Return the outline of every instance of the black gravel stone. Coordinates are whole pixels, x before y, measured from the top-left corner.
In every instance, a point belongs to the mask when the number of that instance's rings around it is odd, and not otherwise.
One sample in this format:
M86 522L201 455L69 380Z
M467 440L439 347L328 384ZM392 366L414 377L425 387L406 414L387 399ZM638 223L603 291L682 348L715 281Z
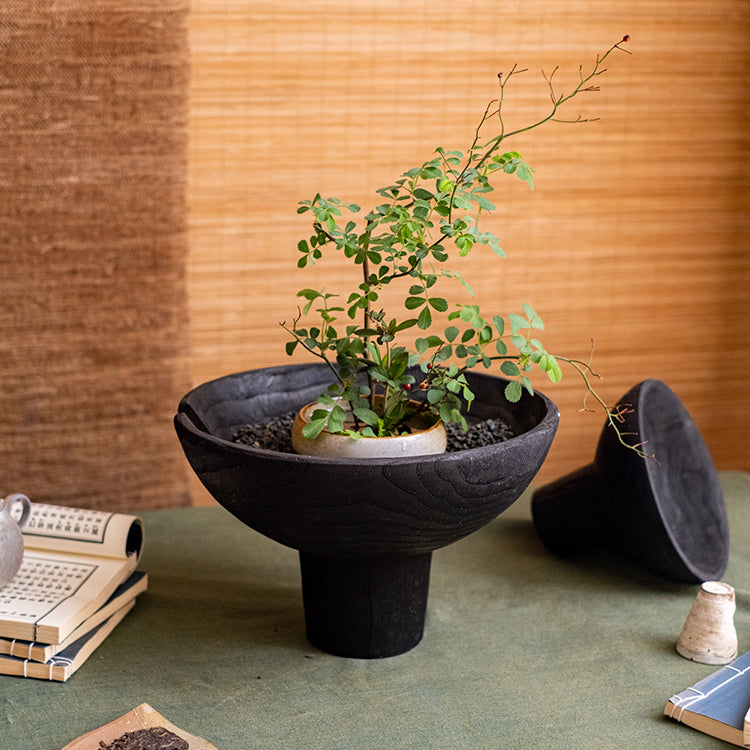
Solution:
M287 414L273 417L258 423L246 426L237 431L233 437L234 442L273 451L290 453L294 452L291 442L291 430L295 415L292 411ZM459 425L451 424L446 426L448 442L446 452L452 452L481 447L505 441L514 436L509 426L500 419L488 419L469 426L465 432Z
M233 438L234 442L248 445L255 448L261 448L278 452L294 453L291 441L291 431L295 416L294 411L290 413L270 418L254 424L247 425L236 432Z
M504 421L492 418L469 425L468 429L464 430L457 424L450 424L446 426L448 441L446 452L452 452L482 447L505 441L510 438L514 437L514 433Z

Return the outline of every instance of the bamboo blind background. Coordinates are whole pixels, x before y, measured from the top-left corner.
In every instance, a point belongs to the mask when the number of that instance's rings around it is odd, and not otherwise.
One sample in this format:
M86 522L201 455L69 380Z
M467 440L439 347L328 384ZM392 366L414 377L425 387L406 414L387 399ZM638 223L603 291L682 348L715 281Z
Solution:
M180 0L85 0L10 0L0 6L0 496L19 490L37 501L110 509L169 506L191 502L183 457L171 425L175 404L189 384L186 286L187 227L185 206L188 81L187 3Z
M749 5L741 0L664 0L613 0L595 5L579 0L447 0L379 1L310 0L304 4L194 0L191 19L192 62L190 168L191 253L189 267L193 381L199 382L233 371L287 362L280 322L294 315L296 291L324 278L296 268L296 243L307 232L307 222L295 215L297 201L321 193L372 206L373 191L430 156L435 146L464 149L487 101L497 95L496 74L516 63L530 69L506 91L506 116L519 123L546 109L548 94L540 72L559 64L558 85L570 85L598 52L630 33L629 55L615 53L599 83L602 91L583 95L568 112L602 119L583 125L553 125L506 144L522 152L537 170L534 193L516 179L503 181L494 195L500 208L491 223L508 255L505 261L475 250L459 269L473 284L484 310L512 311L529 301L546 320L548 349L586 359L593 338L595 368L605 376L600 390L611 403L644 377L662 378L678 393L702 431L719 468L750 469L746 437L750 424L744 383L750 362L747 233L747 82ZM604 420L600 414L581 414L583 389L570 371L558 387L536 382L561 408L561 426L539 482L590 462ZM349 268L331 260L320 268L331 291L348 277Z
M349 267L330 260L317 275L296 270L297 242L309 229L295 205L318 191L369 206L375 189L429 157L436 146L464 149L487 101L497 95L496 74L515 63L530 69L509 88L506 115L519 123L546 109L547 91L539 70L557 66L561 90L607 46L630 33L632 55L615 55L599 91L576 101L569 114L602 118L586 125L552 126L510 143L537 168L535 193L513 178L500 183L491 227L501 238L507 259L476 251L460 266L485 310L510 312L529 301L546 319L548 348L586 359L593 338L602 393L611 402L643 377L660 377L674 388L699 424L719 468L750 469L746 439L750 421L743 387L748 366L747 152L747 46L750 6L740 0L613 1L593 6L580 0L411 0L309 0L304 4L251 0L178 0L92 0L85 3L11 0L0 7L0 146L0 327L0 458L4 493L19 489L43 500L111 507L116 500L133 508L185 502L188 472L170 423L178 398L190 385L236 370L287 362L280 322L294 315L296 290L321 282L333 289L352 278ZM570 372L558 387L536 382L561 406L561 426L540 482L590 461L603 419L579 412L583 390ZM207 498L193 483L195 502Z

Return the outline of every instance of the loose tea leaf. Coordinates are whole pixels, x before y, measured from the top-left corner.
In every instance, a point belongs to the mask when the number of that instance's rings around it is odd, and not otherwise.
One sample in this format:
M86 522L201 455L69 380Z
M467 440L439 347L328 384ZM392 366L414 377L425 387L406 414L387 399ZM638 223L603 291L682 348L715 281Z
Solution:
M176 726L146 703L142 703L123 716L81 736L66 745L63 750L145 750L218 750L215 746L200 737L191 734Z
M163 727L154 727L146 729L141 729L126 733L109 744L99 743L100 750L189 750L189 743Z

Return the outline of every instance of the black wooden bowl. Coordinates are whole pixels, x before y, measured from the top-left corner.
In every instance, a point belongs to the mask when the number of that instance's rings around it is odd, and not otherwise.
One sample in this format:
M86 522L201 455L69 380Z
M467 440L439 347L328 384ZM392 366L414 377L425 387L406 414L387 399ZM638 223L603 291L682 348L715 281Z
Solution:
M625 553L658 575L678 582L693 583L720 579L728 565L729 547L728 520L718 475L707 447L697 427L677 395L662 381L650 378L631 388L618 403L626 407L620 429L645 444L645 452L653 454L656 460L641 457L620 445L612 428L606 422L601 433L593 462L537 490L532 498L532 511L536 530L547 547L558 555L571 555L597 548L605 548Z
M489 446L439 455L386 459L327 459L272 451L233 442L232 436L246 424L290 412L315 399L330 382L330 373L324 363L265 368L231 375L200 385L182 399L175 420L176 430L189 463L211 495L242 522L269 537L300 552L308 638L324 650L348 656L385 656L406 651L421 640L431 552L474 532L500 514L520 496L536 474L548 452L558 424L557 406L539 392L511 405L503 396L506 380L477 372L467 374L476 398L470 413L472 419L501 418L517 436Z

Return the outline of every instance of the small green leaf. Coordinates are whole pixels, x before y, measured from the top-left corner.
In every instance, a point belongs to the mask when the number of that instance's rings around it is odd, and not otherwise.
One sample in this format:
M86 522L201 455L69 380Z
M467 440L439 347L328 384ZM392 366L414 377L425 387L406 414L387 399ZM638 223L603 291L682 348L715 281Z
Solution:
M455 239L455 243L459 250L459 255L463 257L467 255L473 246L474 242L472 237L468 235L464 234L459 236Z
M460 318L464 321L480 327L482 325L482 321L479 315L479 308L475 305L463 305L460 310Z
M475 296L473 289L460 273L456 272L453 275L464 287L472 297Z
M485 325L478 332L479 341L480 345L485 345L491 341L493 337L492 329L489 325Z
M409 360L408 352L404 350L400 352L395 356L393 358L388 372L389 378L395 381L398 380L405 371L408 365L408 358Z
M324 429L326 423L326 419L313 419L302 428L302 434L305 439L312 440L316 439Z
M513 377L519 376L521 373L519 368L515 362L507 360L502 363L500 368L503 373L508 376Z
M425 330L429 328L432 322L432 316L429 307L425 306L420 313L418 319L417 324L420 329Z
M467 400L469 407L475 398L475 394L467 387L469 386L464 386L463 391L463 396L466 401Z
M454 197L453 203L454 207L464 210L472 211L473 206L470 200L464 195L460 193L456 193Z
M422 306L426 303L425 299L420 297L410 296L405 301L404 305L406 309L413 310L418 308Z
M432 297L428 299L429 304L436 310L439 312L446 312L448 309L448 302L444 298Z
M516 403L520 400L522 393L522 384L518 381L515 380L510 382L506 385L504 393L507 400L512 403Z
M413 318L405 320L400 323L395 327L394 331L397 332L410 328L417 324L417 320Z
M380 417L374 412L368 408L358 408L353 411L355 417L366 424L373 427L377 427Z
M535 189L534 188L533 170L524 162L518 166L517 172L517 176L528 183L531 190Z
M432 405L439 403L443 398L445 394L443 389L435 388L431 388L427 394L427 401Z
M427 219L429 215L430 209L428 205L422 203L418 203L413 210L413 214L416 219L423 221Z
M452 356L453 351L453 347L451 345L447 345L438 350L433 359L434 363L442 362L446 360Z
M310 301L314 300L323 296L321 292L313 289L306 288L297 292L296 296L305 298Z
M346 416L346 411L338 404L333 407L328 416L327 427L328 431L333 433L342 432L344 423Z
M522 329L528 329L530 326L529 321L517 314L511 313L509 316L512 331L515 333Z
M452 409L447 403L441 403L439 409L439 413L440 417L445 423L449 423L453 421L458 421L455 417L456 410Z
M544 324L541 318L532 306L526 303L522 303L522 307L529 321L531 327L540 330L544 330Z
M442 176L442 171L437 167L433 165L426 164L421 171L420 176L424 179L436 179Z
M547 362L544 368L547 373L550 380L554 383L558 383L562 378L562 370L559 363L554 356L547 354Z

